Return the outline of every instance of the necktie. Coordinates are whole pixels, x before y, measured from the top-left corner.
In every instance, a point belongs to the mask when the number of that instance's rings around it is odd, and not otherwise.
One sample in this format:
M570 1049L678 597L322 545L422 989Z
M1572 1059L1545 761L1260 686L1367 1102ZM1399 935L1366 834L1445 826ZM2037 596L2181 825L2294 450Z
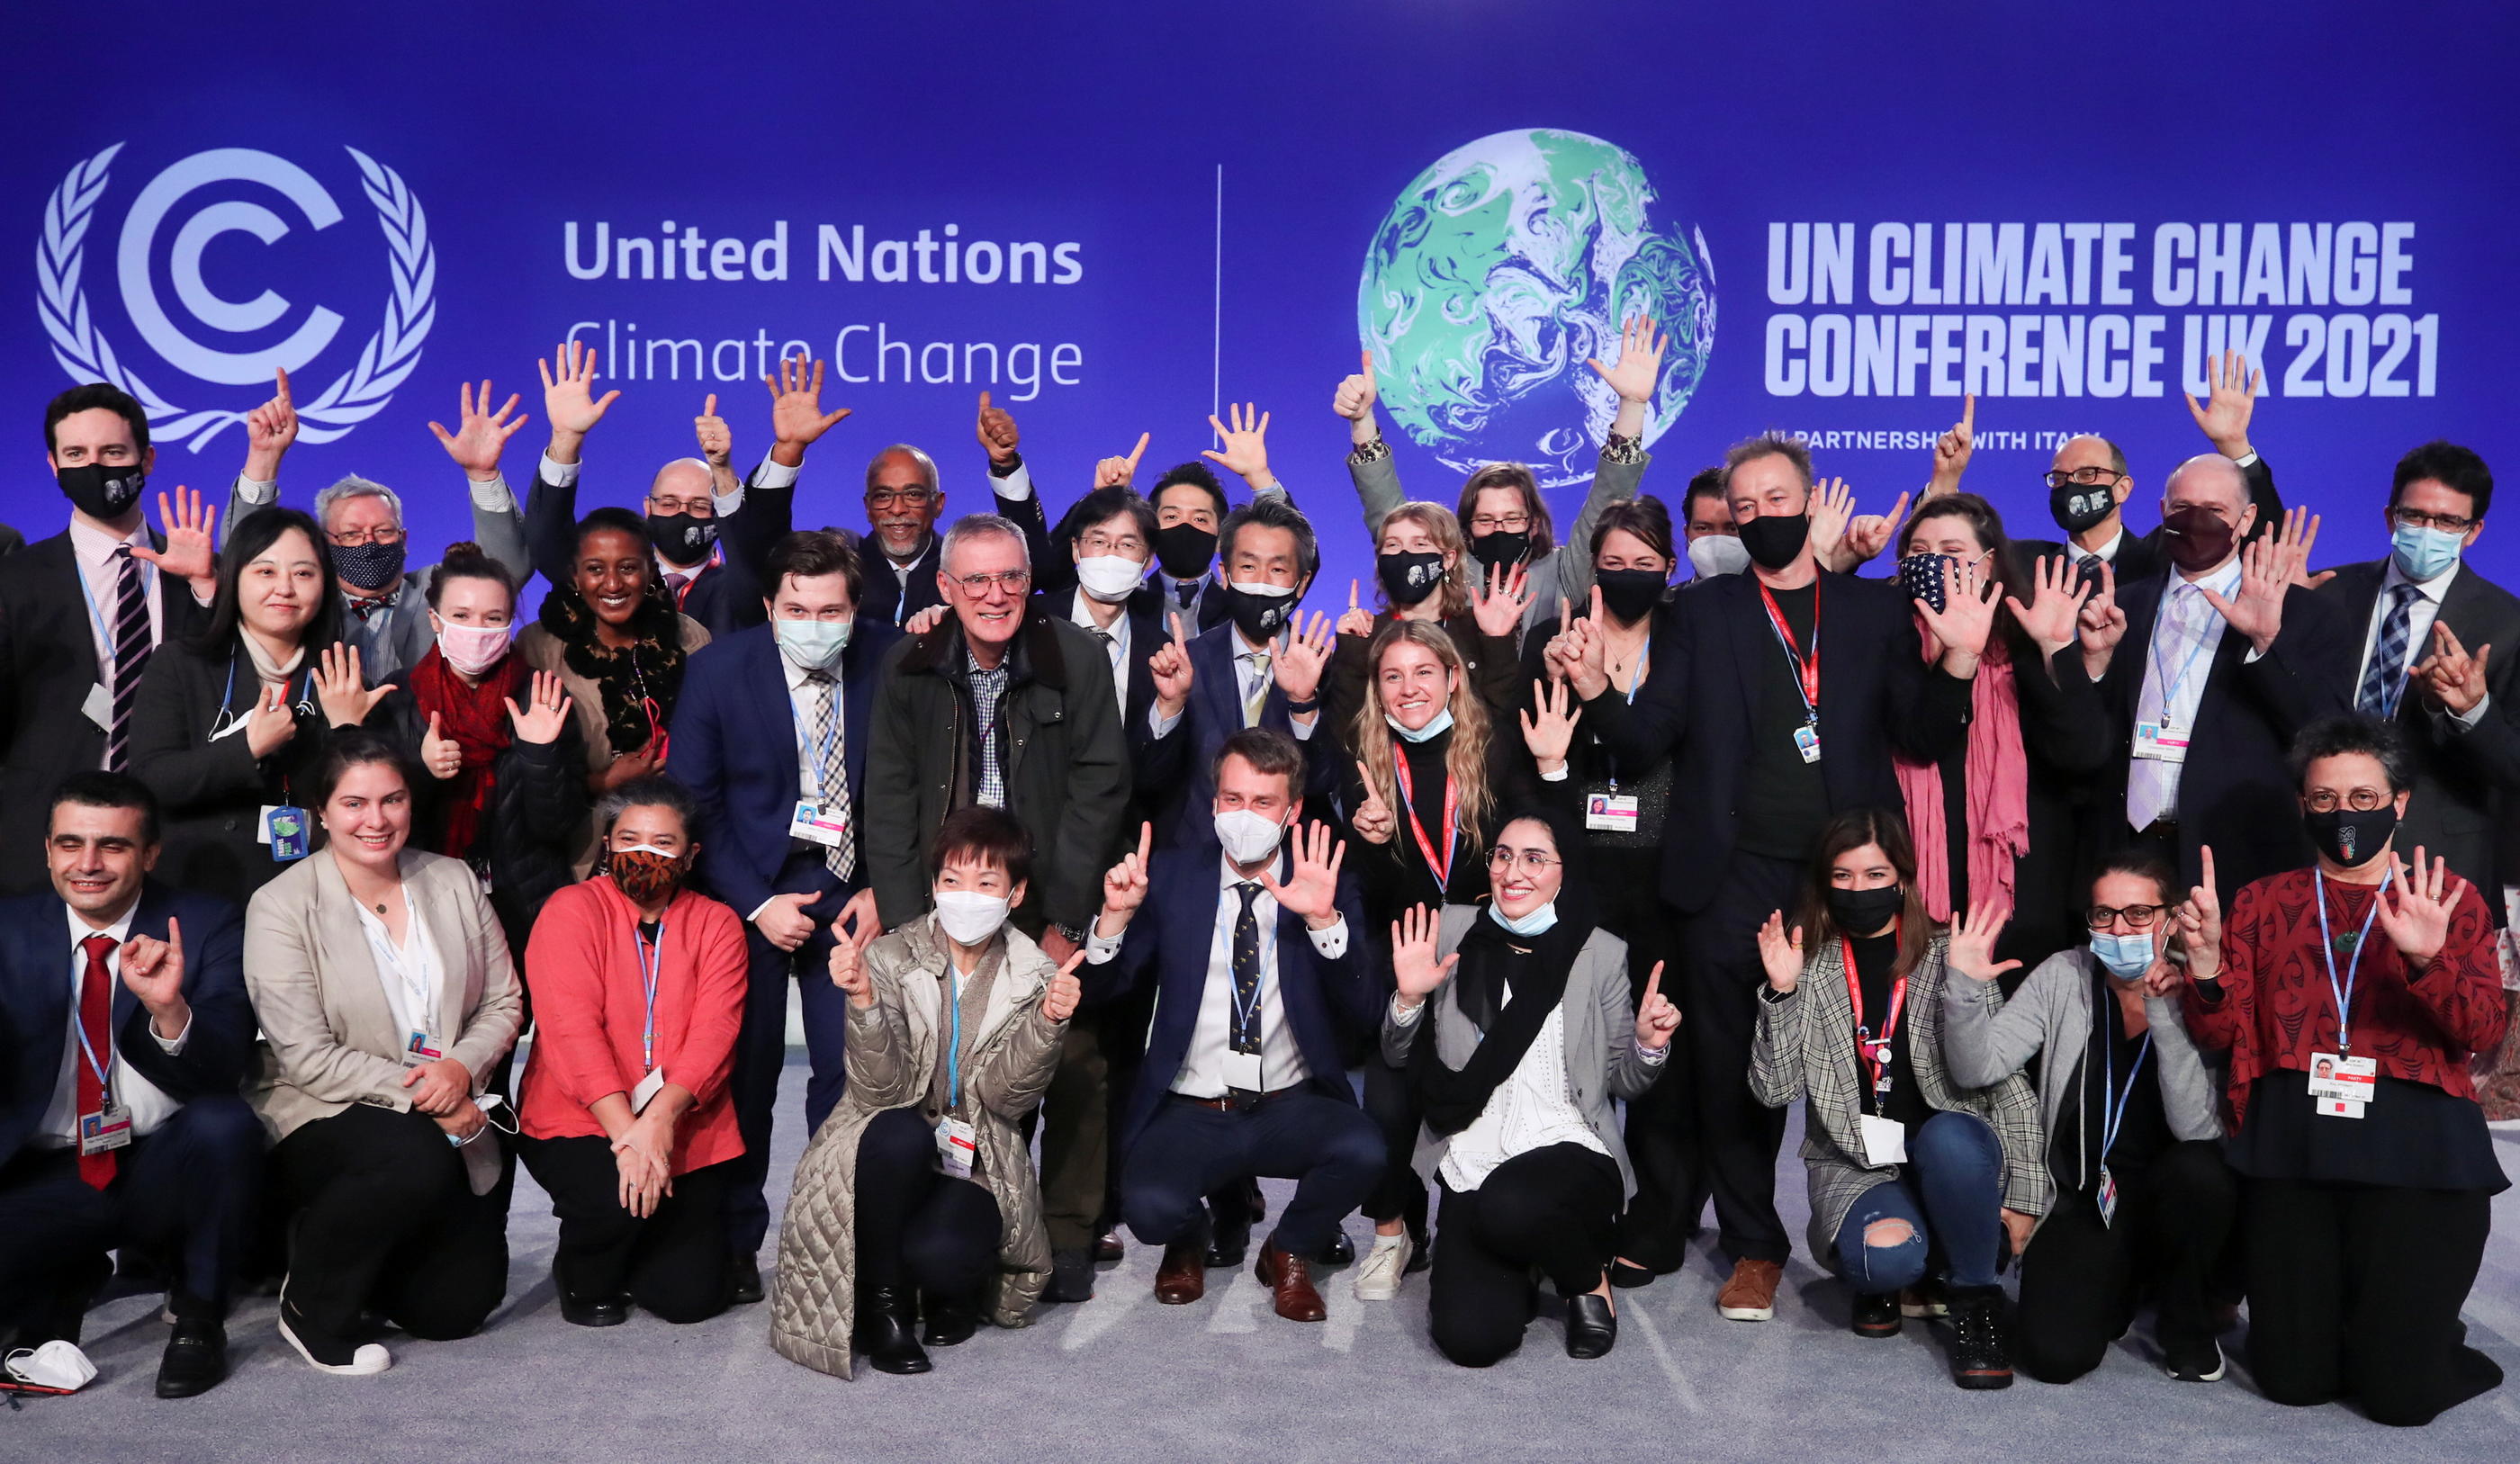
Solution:
M2394 717L2403 693L2409 638L2411 604L2422 593L2416 586L2403 583L2390 587L2390 599L2359 690L2357 711L2383 719Z
M1200 582L1194 580L1178 584L1176 588L1177 602L1184 609L1190 608L1198 592Z
M2103 579L2104 561L2095 554L2084 552L2077 558L2078 583L2086 587L2097 587Z
M107 1090L88 1055L101 1064L112 1064L111 1003L113 979L106 961L119 943L110 936L93 935L80 942L87 960L81 984L78 1018L85 1048L78 1056L75 1083L76 1113L80 1116L103 1113ZM79 1157L79 1177L96 1190L106 1189L115 1176L117 1156L113 1150Z
M1258 727L1270 686L1269 658L1266 652L1245 652L1238 654L1237 659L1245 668L1242 674L1244 686L1242 699L1245 728Z
M1258 922L1253 904L1261 888L1256 882L1243 881L1233 886L1240 901L1240 909L1236 918L1230 954L1235 1001L1230 1028L1231 1048L1236 1052L1256 1054L1261 1051L1259 1011L1260 960Z
M827 672L815 671L806 673L807 684L815 689L814 734L817 748L818 780L828 778L828 784L815 790L829 809L836 812L840 821L851 827L853 836L836 845L824 845L824 862L833 874L844 881L852 875L855 866L854 830L845 773L845 736L839 712L836 681Z
M669 596L676 607L680 607L686 589L697 575L684 573L669 572L663 577Z
M113 624L112 700L105 769L117 772L127 770L130 719L142 674L153 650L150 616L139 562L132 557L130 545L119 545L113 553L117 565L116 606Z
M1116 644L1116 638L1108 631L1098 627L1088 626L1087 630L1103 647L1106 658L1110 656Z
M402 592L398 589L380 596L344 596L346 607L364 627L377 615L393 610Z

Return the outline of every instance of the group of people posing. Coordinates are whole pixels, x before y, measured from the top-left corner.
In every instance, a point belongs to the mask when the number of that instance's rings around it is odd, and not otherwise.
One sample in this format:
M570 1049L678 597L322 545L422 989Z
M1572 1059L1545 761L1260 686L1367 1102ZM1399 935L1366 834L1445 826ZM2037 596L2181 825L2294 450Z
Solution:
M1248 1264L1290 1323L1423 1287L1433 1346L1465 1367L1510 1355L1546 1310L1578 1359L1616 1345L1619 1292L1679 1268L1712 1203L1723 1318L1767 1321L1792 1246L1773 1195L1788 1109L1802 1104L1812 1257L1841 1279L1858 1337L1940 1320L1959 1387L2072 1381L2152 1309L2151 1355L2173 1379L2214 1382L2241 1305L2261 1392L2415 1425L2500 1383L2458 1320L2504 1183L2469 1076L2506 1022L2497 957L2520 745L2520 602L2464 564L2493 493L2485 463L2443 441L2408 453L2383 497L2389 557L2312 572L2316 517L2284 507L2247 433L2257 379L2233 357L2190 409L2212 447L2167 474L2150 533L2124 521L2138 479L2110 441L2070 439L2046 474L2060 541L2012 540L1990 502L1963 489L1974 411L1940 441L1925 488L1869 516L1790 439L1748 438L1667 504L1641 490L1663 339L1639 320L1592 365L1621 404L1566 533L1525 466L1484 466L1449 505L1407 496L1377 422L1372 357L1334 391L1375 574L1322 610L1316 524L1270 468L1265 413L1233 408L1211 451L1138 485L1143 439L1054 518L1011 415L982 394L974 429L991 502L950 518L935 458L900 443L867 464L864 529L796 527L801 464L832 426L818 362L780 363L766 452L743 476L714 396L637 508L578 508L583 446L618 398L575 344L540 364L548 441L520 502L501 466L519 399L468 383L440 441L467 476L474 538L414 564L396 492L354 476L285 508L277 479L297 426L283 376L224 508L179 489L146 522L147 416L112 385L63 392L43 420L68 527L0 560L0 1335L59 1363L109 1279L168 1295L160 1396L192 1396L225 1377L231 1297L273 1286L287 1345L327 1373L382 1371L388 1336L463 1338L503 1302L516 1161L553 1200L559 1310L567 1323L693 1322L767 1299L772 1346L820 1371L927 1372L938 1350L1089 1297L1129 1241L1158 1250L1156 1301L1196 1305L1212 1270ZM793 990L806 1043L805 1145L773 1253L767 1186ZM1272 1218L1257 1180L1294 1181Z

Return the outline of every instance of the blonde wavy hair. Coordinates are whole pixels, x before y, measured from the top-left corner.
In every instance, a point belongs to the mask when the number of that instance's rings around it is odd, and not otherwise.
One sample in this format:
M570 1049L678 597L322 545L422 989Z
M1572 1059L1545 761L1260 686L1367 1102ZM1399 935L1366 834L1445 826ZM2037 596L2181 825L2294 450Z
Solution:
M1377 556L1384 538L1396 523L1418 525L1433 542L1437 551L1453 560L1437 590L1439 618L1448 619L1471 613L1470 564L1466 542L1458 517L1444 506L1426 501L1408 501L1390 510L1375 528L1374 540ZM1386 608L1396 613L1400 607L1393 605L1377 581L1377 594Z
M1444 628L1431 622L1396 620L1377 633L1368 650L1367 694L1353 723L1351 745L1372 775L1372 789L1398 817L1406 814L1394 770L1399 754L1386 716L1380 686L1380 670L1388 650L1402 643L1416 643L1432 653L1446 668L1453 681L1448 704L1454 722L1446 757L1447 776L1456 794L1462 855L1483 858L1482 830L1498 800L1488 778L1488 744L1493 732L1484 703L1478 697L1459 648Z

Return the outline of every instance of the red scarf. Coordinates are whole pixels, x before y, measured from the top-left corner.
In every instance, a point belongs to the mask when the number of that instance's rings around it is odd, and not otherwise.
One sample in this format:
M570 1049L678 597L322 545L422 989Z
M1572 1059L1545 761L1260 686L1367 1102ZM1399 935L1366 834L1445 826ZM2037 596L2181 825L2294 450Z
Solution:
M2016 670L2000 636L1991 636L1972 685L1972 717L1967 729L1963 764L1967 891L1971 902L1992 902L2009 909L2016 902L2016 859L2028 851L2027 769L2015 687ZM1902 790L1919 872L1918 892L1929 915L1939 922L1966 912L1953 908L1943 778L1939 764L1912 762L1894 754L1894 772ZM1937 660L1942 650L1918 617L1924 659ZM2026 674L2047 674L2034 660Z
M531 669L513 651L491 668L477 686L467 683L446 664L440 651L433 646L411 673L412 689L424 728L432 713L439 719L439 734L456 742L462 752L459 772L441 784L445 800L445 820L437 839L426 845L433 852L461 859L470 857L496 789L495 758L514 738L506 703L513 697L522 706L531 691Z

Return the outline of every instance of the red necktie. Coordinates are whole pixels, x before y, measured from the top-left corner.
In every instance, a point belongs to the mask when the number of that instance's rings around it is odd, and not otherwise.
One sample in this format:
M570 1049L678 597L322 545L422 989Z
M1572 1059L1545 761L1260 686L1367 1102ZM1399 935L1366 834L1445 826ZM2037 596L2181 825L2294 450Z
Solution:
M87 1050L81 1054L76 1071L76 1110L79 1115L98 1114L104 1110L105 1087L87 1053L94 1053L96 1063L112 1064L111 1011L112 977L106 962L118 943L111 936L95 935L80 942L87 958L81 989L78 1018ZM117 1153L111 1150L95 1154L82 1154L79 1160L80 1178L99 1191L108 1187L115 1176Z

